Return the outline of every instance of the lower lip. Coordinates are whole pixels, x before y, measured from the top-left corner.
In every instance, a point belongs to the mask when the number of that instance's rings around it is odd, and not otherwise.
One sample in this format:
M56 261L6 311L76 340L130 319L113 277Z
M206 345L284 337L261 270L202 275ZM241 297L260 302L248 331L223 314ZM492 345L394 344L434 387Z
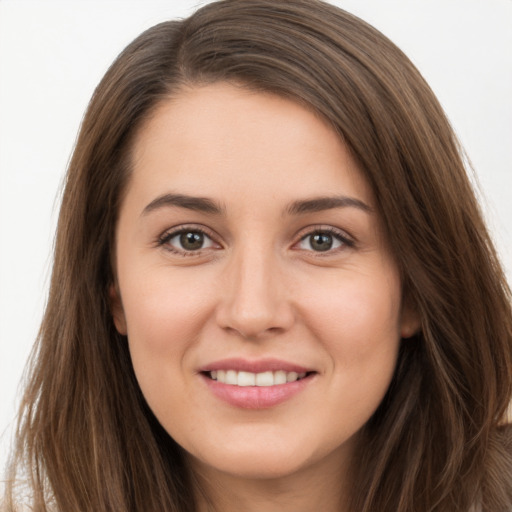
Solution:
M212 393L217 397L231 405L239 408L250 409L267 409L278 405L290 399L306 388L312 381L314 375L309 375L299 380L289 383L271 386L249 386L245 387L221 383L202 374L202 378L206 383Z

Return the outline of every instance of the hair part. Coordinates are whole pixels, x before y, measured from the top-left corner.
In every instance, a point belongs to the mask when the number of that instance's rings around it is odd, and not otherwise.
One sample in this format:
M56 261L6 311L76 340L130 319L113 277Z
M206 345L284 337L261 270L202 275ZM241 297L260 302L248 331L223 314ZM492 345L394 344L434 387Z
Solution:
M114 283L113 256L117 216L130 176L133 139L161 102L177 96L184 87L226 82L283 96L323 116L348 147L374 191L385 232L402 277L404 294L421 316L422 331L402 343L396 372L386 397L365 428L354 479L352 510L414 512L468 510L478 502L485 511L501 512L512 508L511 430L502 425L512 393L512 318L510 293L465 170L458 143L441 108L427 84L405 55L378 31L352 15L318 0L232 0L211 3L183 21L168 21L146 31L122 52L96 89L84 119L68 171L59 220L49 300L32 362L18 429L18 443L11 467L11 497L17 469L25 465L36 511L47 511L53 499L57 510L110 511L131 510L193 512L195 477L188 471L179 446L167 435L145 403L135 378L125 338L116 333L111 316L108 289ZM15 509L10 496L8 510Z

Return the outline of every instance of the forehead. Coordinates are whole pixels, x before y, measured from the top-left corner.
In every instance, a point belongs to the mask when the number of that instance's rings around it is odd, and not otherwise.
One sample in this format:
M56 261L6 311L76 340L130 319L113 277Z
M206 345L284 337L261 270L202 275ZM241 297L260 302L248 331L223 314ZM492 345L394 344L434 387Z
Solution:
M296 102L271 94L251 91L223 83L186 89L161 103L140 130L135 140L133 151L133 172L131 187L137 187L149 196L162 193L162 188L177 189L182 193L197 194L199 189L201 194L234 198L240 194L240 190L250 191L252 198L259 193L289 200L302 196L348 193L359 196L363 200L371 203L371 194L367 183L350 153L337 134L324 120Z

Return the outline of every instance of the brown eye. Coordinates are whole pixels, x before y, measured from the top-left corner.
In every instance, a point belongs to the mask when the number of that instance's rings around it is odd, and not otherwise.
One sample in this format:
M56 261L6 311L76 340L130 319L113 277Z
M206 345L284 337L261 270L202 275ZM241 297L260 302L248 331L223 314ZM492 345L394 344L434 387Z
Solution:
M208 235L200 230L194 229L183 229L165 234L159 241L159 245L164 246L170 251L183 254L197 252L201 250L215 247L216 245Z
M311 248L316 251L326 251L332 248L333 244L333 238L330 234L319 233L318 234L312 235L309 242Z
M341 232L325 229L327 230L318 230L308 234L301 239L298 245L298 249L321 253L322 252L334 251L346 247L351 247L355 244L346 236L344 236Z
M203 248L204 241L205 237L203 233L199 232L193 232L189 232L183 233L179 235L179 241L181 246L184 250L193 251Z

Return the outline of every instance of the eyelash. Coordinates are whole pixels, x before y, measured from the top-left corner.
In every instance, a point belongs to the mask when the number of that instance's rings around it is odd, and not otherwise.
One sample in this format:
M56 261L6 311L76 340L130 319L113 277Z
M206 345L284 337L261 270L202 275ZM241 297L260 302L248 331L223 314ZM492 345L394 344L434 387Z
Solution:
M345 248L355 248L355 241L344 232L331 226L330 227L316 226L307 227L307 232L300 236L299 241L294 244L294 247L316 235L326 235L333 238L340 243L341 247L337 247L333 249L329 248L324 251L315 251L312 249L298 249L313 253L316 257L325 257ZM178 249L170 245L170 241L174 238L187 233L199 233L211 242L211 244L216 244L220 246L209 232L200 226L181 226L179 228L167 231L158 237L157 246L165 248L165 250L183 257L197 256L201 255L204 249L208 249L211 247L201 248L196 250Z
M216 244L211 234L205 229L198 226L182 226L174 230L164 232L158 239L157 244L158 247L162 247L166 250L177 255L186 257L191 256L198 256L203 253L203 248L197 250L177 249L168 243L174 238L181 235L189 233L198 233L202 235L207 239L210 240L212 244Z
M304 249L308 252L313 253L315 257L325 257L344 249L356 247L355 241L347 234L345 232L331 226L326 227L324 226L309 226L305 234L301 236L299 242L295 244L295 246L305 241L309 238L311 247L311 239L316 235L326 235L331 237L340 243L340 247L332 249L330 248L325 251L315 251L311 249Z

